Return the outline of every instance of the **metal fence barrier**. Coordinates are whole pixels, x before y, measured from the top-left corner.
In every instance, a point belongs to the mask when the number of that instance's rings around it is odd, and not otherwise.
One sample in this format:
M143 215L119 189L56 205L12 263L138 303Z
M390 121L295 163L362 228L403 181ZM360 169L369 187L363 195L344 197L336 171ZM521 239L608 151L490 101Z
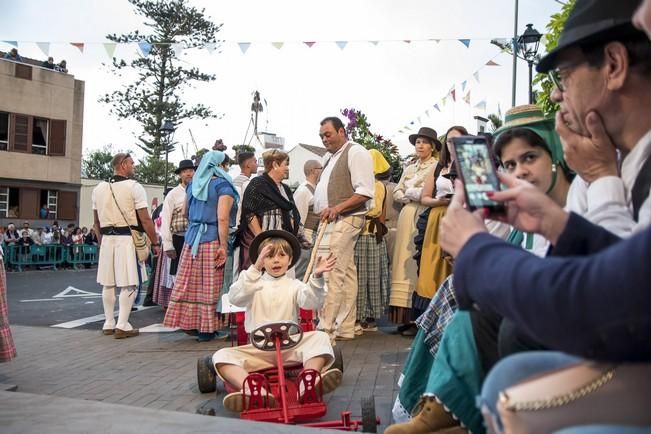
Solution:
M57 245L8 246L3 246L5 266L8 268L15 268L19 271L22 271L24 267L32 266L37 267L51 267L55 270L65 262L74 266L84 264L96 264L98 261L98 247L93 245L86 245L82 244L69 246Z

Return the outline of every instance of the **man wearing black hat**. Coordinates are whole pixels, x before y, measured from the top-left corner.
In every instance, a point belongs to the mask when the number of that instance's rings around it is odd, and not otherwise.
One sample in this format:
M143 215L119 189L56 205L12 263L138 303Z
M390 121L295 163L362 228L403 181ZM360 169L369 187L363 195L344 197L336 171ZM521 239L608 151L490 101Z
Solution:
M185 211L186 193L186 188L192 179L196 168L191 160L182 160L174 173L179 176L179 184L166 195L161 213L161 227L160 231L162 242L162 247L165 254L160 257L157 267L154 291L154 302L166 308L173 288L180 255L184 242L184 238L188 223Z

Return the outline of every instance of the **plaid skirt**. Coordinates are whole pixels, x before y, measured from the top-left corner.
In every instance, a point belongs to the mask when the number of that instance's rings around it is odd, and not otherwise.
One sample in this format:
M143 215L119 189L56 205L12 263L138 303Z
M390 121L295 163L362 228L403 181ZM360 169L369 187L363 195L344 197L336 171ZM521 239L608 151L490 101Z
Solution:
M193 258L191 245L185 244L183 249L177 274L169 305L164 320L164 326L173 328L178 327L184 330L197 330L203 333L210 333L218 330L220 325L216 312L216 308L222 286L224 273L224 267L215 268L215 261L216 253L220 243L216 240L200 244L197 256Z
M7 362L16 357L16 350L11 333L8 316L8 305L6 297L6 279L4 263L0 255L0 362Z
M357 305L356 321L364 321L368 318L379 319L384 313L388 302L390 286L390 279L388 267L388 257L385 239L378 243L374 234L364 234L359 236L355 246L355 261L357 269L358 282Z
M169 268L172 260L162 252L156 260L156 268L154 276L153 299L154 303L166 308L168 307L175 280L175 276L169 275Z

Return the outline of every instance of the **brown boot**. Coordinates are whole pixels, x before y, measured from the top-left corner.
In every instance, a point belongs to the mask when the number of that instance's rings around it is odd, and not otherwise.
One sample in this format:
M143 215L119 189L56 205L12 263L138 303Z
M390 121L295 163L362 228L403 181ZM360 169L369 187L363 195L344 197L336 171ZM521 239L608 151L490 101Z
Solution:
M392 425L386 428L384 434L428 434L446 428L452 427L459 424L450 413L446 412L442 404L438 403L433 395L423 395L420 402L417 407L421 407L420 412L408 422Z

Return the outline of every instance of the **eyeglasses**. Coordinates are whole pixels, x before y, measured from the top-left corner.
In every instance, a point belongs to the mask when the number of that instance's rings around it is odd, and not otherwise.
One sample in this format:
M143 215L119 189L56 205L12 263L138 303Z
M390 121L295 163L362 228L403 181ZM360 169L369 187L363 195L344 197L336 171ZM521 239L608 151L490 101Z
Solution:
M581 61L560 66L548 72L548 75L555 87L561 92L565 92L566 90L565 82L569 76L572 70L587 60L581 60Z

